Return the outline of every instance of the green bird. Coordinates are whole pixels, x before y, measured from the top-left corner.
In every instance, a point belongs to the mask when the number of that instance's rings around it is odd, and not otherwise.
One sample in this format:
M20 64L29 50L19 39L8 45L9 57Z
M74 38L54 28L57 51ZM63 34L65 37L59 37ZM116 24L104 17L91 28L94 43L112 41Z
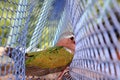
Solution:
M74 44L73 46L71 45L76 43L73 42L75 41L71 42L72 40L72 38L67 38L69 39L62 39L59 41L58 42L56 45L56 46L49 48L46 49L42 51L31 52L26 53L25 58L27 59L25 60L26 74L28 76L40 76L45 75L51 73L63 71L71 62L73 57L73 54L66 50L67 47L69 49L73 51L71 52L74 52ZM1 52L2 54L0 55L5 55L9 57L10 57L10 58L13 62L12 66L13 65L17 63L17 61L14 56L17 55L18 51L19 52L21 51L18 49L7 47L8 48L3 48L3 51L2 48L1 49L2 51ZM4 74L4 67L3 65L3 70L2 70ZM8 65L8 70L10 67L8 63ZM8 52L10 52L9 54L8 56ZM13 52L14 51L16 52Z
M74 37L69 37L71 38L64 38L59 40L56 44L56 46L52 47L42 51L27 53L26 56L26 74L28 75L32 75L39 76L51 73L63 71L71 62L72 60L73 56L72 52L73 54L74 53L75 45ZM66 50L66 48L70 50L71 50L72 53L71 54L70 52Z
M51 73L63 71L71 62L73 57L73 56L74 55L69 52L63 47L59 46L54 46L56 47L52 47L42 51L33 52L29 53L26 53L26 57L25 55L26 58L25 63L26 71L26 75L29 76L40 76L45 75ZM17 62L14 62L14 56L13 58L11 53L9 56L9 57L13 63L11 65L15 65L13 64ZM7 67L8 69L6 70L9 70L10 66L10 64L8 64ZM2 71L4 74L4 66L2 66ZM9 50L11 51L14 49L12 48Z
M73 56L74 55L67 51L66 50L64 47L58 46L56 46L42 51L27 53L26 55L26 59L25 63L26 67L26 74L29 75L35 75L39 76L44 75L50 73L58 72L63 70L71 63Z

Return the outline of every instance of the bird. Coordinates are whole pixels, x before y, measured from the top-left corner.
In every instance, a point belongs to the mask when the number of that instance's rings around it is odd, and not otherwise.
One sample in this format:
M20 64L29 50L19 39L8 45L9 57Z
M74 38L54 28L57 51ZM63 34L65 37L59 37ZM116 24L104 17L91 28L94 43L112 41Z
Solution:
M60 72L61 71L65 70L68 65L69 67L69 65L71 62L74 54L72 53L74 53L75 43L73 37L69 38L66 38L60 39L54 47L51 47L42 51L31 52L27 52L25 56L25 60L26 74L28 76L39 76L46 75L50 73ZM13 48L8 47L4 48L3 47L1 48L2 50L0 54L1 55L9 56L14 62L14 57L12 55L12 51L15 50L18 52L19 52L23 53L20 50ZM66 49L66 48L70 50L69 51L67 50ZM14 66L15 61L13 64ZM3 65L2 69L4 67Z
M27 57L26 62L26 74L29 75L33 75L40 76L45 75L51 73L62 71L70 64L74 55L75 45L74 37L69 37L71 38L64 38L59 40L56 44L56 46L46 49L42 51L27 53L26 56Z
M58 72L63 70L69 65L72 60L73 56L73 54L69 53L71 52L66 51L64 47L60 46L56 46L51 48L50 48L46 50L35 52L29 53L27 54L26 65L26 75L31 75L40 76L45 75L51 73ZM31 70L31 74L30 72Z

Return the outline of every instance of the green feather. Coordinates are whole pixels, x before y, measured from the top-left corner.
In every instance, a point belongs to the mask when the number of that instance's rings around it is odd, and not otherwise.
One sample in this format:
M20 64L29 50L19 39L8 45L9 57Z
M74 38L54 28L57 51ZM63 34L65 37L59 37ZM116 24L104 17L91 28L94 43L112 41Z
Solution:
M31 67L46 68L55 68L59 67L66 66L72 61L73 55L74 54L71 54L62 47L53 47L42 51L34 52L33 52L27 54L29 58L26 60L26 67L30 67L31 65Z

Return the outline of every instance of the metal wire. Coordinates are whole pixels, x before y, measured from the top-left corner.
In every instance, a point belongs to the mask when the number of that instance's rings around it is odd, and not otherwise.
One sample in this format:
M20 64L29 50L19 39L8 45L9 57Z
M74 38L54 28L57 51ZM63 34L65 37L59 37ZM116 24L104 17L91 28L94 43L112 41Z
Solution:
M25 58L25 52L26 40L26 36L28 27L28 23L30 18L30 14L32 10L32 8L30 8L34 5L30 5L31 3L30 1L28 4L27 0L23 0L17 1L19 0L14 1L10 0L1 0L0 3L0 33L0 47L4 49L4 51L0 53L0 54L5 53L7 54L5 55L0 56L0 79L5 80L12 80L10 79L19 80L25 80L25 62L24 64ZM9 48L4 48L4 47L8 47ZM11 58L9 57L7 56L11 56ZM8 51L5 51L6 50Z
M74 33L76 45L74 57L70 66L70 70L68 73L64 74L63 79L66 80L120 80L120 25L120 1L118 0L66 0L65 5L60 15L60 19L52 19L55 18L53 11L54 9L55 0L2 0L0 2L0 48L9 47L7 56L6 55L0 56L0 79L6 80L4 79L6 79L10 80L14 78L16 80L25 80L25 52L28 51L35 51L39 49L41 50L55 45L58 40L63 37L67 35L73 35Z
M74 32L75 36L76 47L75 51L76 50L74 58L70 67L71 67L70 73L72 77L76 80L119 80L120 78L120 57L120 39L120 15L120 3L115 0L78 0L74 1L72 0L68 0L67 4L69 9L69 12L68 12L71 19Z
M1 1L0 2L0 48L5 50L3 51L5 52L1 52L0 55L4 53L7 53L4 55L0 56L0 79L9 79L21 80L25 80L25 53L28 51L35 51L39 49L40 50L53 46L54 46L56 41L60 37L55 38L56 33L57 32L57 28L60 18L55 19L56 16L52 15L54 11L55 5L54 7L55 1L55 0L32 0L3 0ZM62 12L59 12L59 16L61 16ZM6 49L7 51L7 52L5 51ZM53 39L57 39L55 40ZM7 59L8 57L8 61ZM59 36L59 33L58 34Z

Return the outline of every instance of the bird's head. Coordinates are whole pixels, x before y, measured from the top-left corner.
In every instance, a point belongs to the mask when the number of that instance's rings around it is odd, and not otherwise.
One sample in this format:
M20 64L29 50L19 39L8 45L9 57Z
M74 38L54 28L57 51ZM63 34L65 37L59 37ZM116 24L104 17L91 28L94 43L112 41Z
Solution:
M65 38L63 38L58 41L56 45L57 46L62 46L68 49L73 53L74 53L75 49L75 41L73 36Z

